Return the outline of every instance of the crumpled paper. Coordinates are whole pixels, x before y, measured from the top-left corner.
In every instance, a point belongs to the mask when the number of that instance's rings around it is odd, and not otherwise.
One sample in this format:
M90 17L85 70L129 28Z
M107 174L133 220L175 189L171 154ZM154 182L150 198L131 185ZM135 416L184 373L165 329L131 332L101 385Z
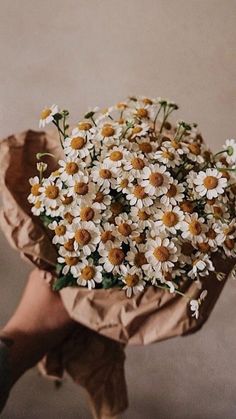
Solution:
M216 254L213 261L217 269L227 274L226 279L219 283L213 272L205 279L204 288L208 290L208 295L202 304L199 319L192 318L189 308L188 300L178 295L174 295L158 288L148 287L140 294L128 299L122 290L114 289L102 290L104 289L90 290L83 288L66 288L60 291L63 304L72 318L78 322L78 330L68 341L48 355L43 363L45 372L60 377L65 368L77 383L78 382L86 388L91 399L94 416L99 419L110 415L110 418L127 407L127 395L124 374L124 348L126 344L144 345L172 337L195 332L204 324L211 312L235 263L234 259L221 260ZM27 131L18 135L12 135L0 143L0 184L2 195L2 207L0 215L0 224L10 244L20 252L22 256L30 261L38 268L37 273L52 282L54 276L54 268L56 260L56 252L50 238L50 234L40 222L39 218L32 215L27 199L30 189L28 178L36 175L36 152L49 152L55 155L57 159L47 158L48 174L56 168L57 160L63 155L56 135L42 132ZM193 281L183 284L183 290L193 299L198 298L201 291ZM101 348L96 358L88 354L97 352L97 348Z

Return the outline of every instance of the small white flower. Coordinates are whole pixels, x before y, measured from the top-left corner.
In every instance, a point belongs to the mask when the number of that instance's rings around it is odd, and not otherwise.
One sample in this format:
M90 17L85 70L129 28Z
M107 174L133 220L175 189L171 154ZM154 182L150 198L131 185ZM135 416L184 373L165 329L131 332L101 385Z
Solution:
M178 250L172 238L158 236L154 239L148 239L147 246L148 250L146 251L145 255L149 263L157 270L161 270L161 269L166 271L173 267L175 262L178 260Z
M142 278L142 273L141 269L140 269L135 266L130 267L129 265L123 265L121 268L122 280L125 285L122 289L125 290L127 296L129 299L132 295L132 294L136 295L144 290L145 283Z
M192 312L192 317L195 317L197 320L199 317L199 309L202 303L206 297L207 295L207 290L204 290L200 295L199 299L195 300L191 300L190 303L190 309L193 313Z
M39 128L44 128L45 126L46 125L53 121L53 116L57 113L59 112L58 107L57 105L52 105L50 108L46 107L42 110L40 117L39 126Z
M196 186L196 191L198 192L200 196L205 196L209 199L215 198L219 195L224 193L224 190L227 185L227 179L223 177L221 173L216 169L206 169L206 171L205 172L201 171L196 177L194 181L194 184L198 186Z
M95 288L97 282L98 284L102 282L102 266L95 266L92 260L88 259L71 268L72 275L76 278L77 278L77 281L78 285L83 286L87 286L89 290Z
M212 262L207 254L202 255L204 254L197 253L193 260L193 262L192 269L189 271L187 275L192 279L194 279L198 277L199 276L204 276L209 275L210 270L211 271L214 271L214 267L212 263Z
M152 165L154 164L150 164L148 167L144 167L143 172L143 174L141 184L144 188L146 193L152 196L154 196L158 197L164 194L166 194L173 180L169 172L167 172L166 168L164 165L160 166L158 164Z
M39 197L41 194L40 190L41 184L39 179L38 176L36 176L34 177L29 179L29 182L31 186L31 192L27 199L28 199L29 203L34 204L39 198Z

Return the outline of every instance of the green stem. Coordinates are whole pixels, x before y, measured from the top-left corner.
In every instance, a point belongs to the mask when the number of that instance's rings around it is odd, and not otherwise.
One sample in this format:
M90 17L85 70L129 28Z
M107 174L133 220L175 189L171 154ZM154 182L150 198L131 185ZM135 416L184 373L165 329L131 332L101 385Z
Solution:
M191 298L186 294L182 293L182 292L175 289L174 293L178 294L184 297L189 300L191 300ZM170 288L168 286L154 285L157 287L164 290L169 291Z

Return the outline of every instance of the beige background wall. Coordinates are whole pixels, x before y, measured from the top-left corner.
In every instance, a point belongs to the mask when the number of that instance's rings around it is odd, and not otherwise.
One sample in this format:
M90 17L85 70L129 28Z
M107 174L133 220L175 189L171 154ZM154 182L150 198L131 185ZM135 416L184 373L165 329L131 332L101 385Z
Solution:
M55 103L70 109L74 120L85 111L88 106L111 104L129 94L139 94L168 97L182 105L177 117L192 121L198 121L206 139L213 148L217 149L226 138L236 135L235 115L236 111L236 0L127 0L0 0L0 137L29 128L37 129L39 111L45 105ZM201 332L191 337L172 340L144 348L132 348L128 350L127 371L130 399L130 409L122 417L128 419L188 419L232 419L236 417L236 356L235 317L236 283L229 281L209 321ZM30 371L16 387L2 419L28 418L41 419L45 417L52 419L90 418L80 390L68 380L60 391L55 392L51 384L39 378L35 371ZM0 328L11 313L18 300L30 267L20 260L18 254L11 250L1 234L0 271Z

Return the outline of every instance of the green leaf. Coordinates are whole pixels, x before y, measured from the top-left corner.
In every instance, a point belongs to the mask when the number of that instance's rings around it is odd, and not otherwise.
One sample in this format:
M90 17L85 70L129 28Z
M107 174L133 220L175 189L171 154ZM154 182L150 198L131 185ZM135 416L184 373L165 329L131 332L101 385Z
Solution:
M67 275L60 277L54 282L53 286L53 290L55 291L59 291L64 288L70 286L76 285L76 280L70 275Z

